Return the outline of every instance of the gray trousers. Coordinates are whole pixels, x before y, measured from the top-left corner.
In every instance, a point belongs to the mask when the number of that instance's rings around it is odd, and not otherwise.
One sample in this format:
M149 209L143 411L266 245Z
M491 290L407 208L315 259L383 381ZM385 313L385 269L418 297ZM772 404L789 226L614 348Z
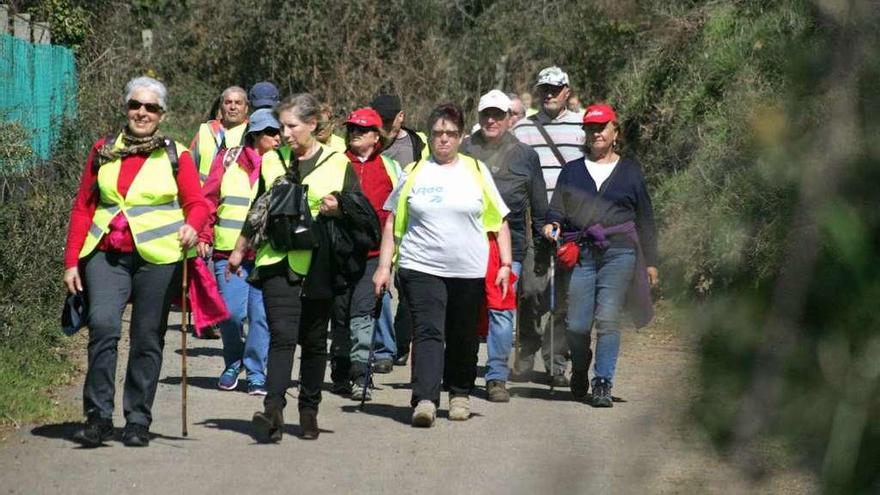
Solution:
M519 327L520 334L519 341L519 362L515 363L515 369L519 372L532 369L534 362L534 356L540 348L546 371L551 370L551 360L554 374L564 374L568 363L564 355L568 348L565 333L565 312L561 307L565 299L558 296L565 293L559 285L560 278L559 274L560 270L557 265L556 310L554 315L553 336L553 349L551 349L550 324L550 296L549 277L546 272L536 274L534 249L529 248L522 267L521 291L517 316L520 320Z
M88 317L89 336L88 351L88 368L83 391L83 407L86 416L110 419L114 410L115 380L118 353L117 347L121 332L123 311L129 299L132 304L129 356L123 398L123 409L126 422L149 426L152 420L151 409L155 395L162 363L164 339L172 294L179 293L180 263L161 265L146 262L136 253L118 253L98 251L85 262L84 281L89 300Z

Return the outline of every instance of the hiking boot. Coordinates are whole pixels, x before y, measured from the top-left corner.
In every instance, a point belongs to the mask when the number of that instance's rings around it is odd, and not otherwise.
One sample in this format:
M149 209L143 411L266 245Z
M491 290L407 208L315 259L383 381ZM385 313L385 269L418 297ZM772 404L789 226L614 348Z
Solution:
M302 430L302 438L305 440L313 440L317 439L320 433L317 420L317 411L312 409L302 409L300 412L300 423Z
M436 417L436 406L432 401L426 400L422 400L415 406L411 422L412 426L417 427L422 427L427 428L432 426Z
M588 373L585 371L572 371L570 383L570 388L573 395L576 400L581 401L586 400L589 392L589 386Z
M608 408L613 407L613 404L611 392L611 384L607 379L599 378L593 380L592 403L592 407L603 408Z
M253 414L252 423L257 441L263 443L276 443L281 441L283 433L284 420L283 419L283 413L281 409L271 409L267 408L266 411L259 411Z
M231 391L236 389L238 385L239 377L241 370L241 362L238 361L224 370L219 379L218 383L218 387L223 390Z
M104 441L109 440L114 434L112 420L102 418L94 417L87 419L82 428L74 433L73 438L74 441L86 447L94 448L103 445Z
M148 427L144 425L133 423L127 423L122 434L122 442L125 446L132 447L145 447L149 445L150 437Z
M470 415L470 403L469 396L465 395L457 395L450 398L449 420L456 421L463 421L469 419Z
M548 375L547 378L547 383L553 388L564 388L569 386L569 380L565 377L564 373L558 373L560 374Z
M345 397L350 396L352 392L352 386L349 380L345 379L347 380L341 381L333 381L330 387L330 392L337 395Z
M354 383L351 389L351 396L352 400L359 401L363 400L367 401L371 401L371 386L364 387L364 385L366 378L364 375L355 379Z
M220 333L217 326L212 325L204 329L203 329L199 338L207 340L213 340L220 339L221 337Z
M486 385L487 397L490 402L509 402L510 398L510 394L506 388L504 381L498 380L489 380Z
M526 382L530 381L534 365L534 357L532 356L526 357L521 355L518 360L516 360L510 374L509 380L512 382Z
M252 396L267 396L267 391L264 383L255 382L248 385L248 394Z
M390 359L380 359L375 362L373 366L373 372L375 373L384 374L391 373L393 369L393 361Z
M409 353L405 353L395 358L393 365L398 366L406 366L408 362L409 357Z

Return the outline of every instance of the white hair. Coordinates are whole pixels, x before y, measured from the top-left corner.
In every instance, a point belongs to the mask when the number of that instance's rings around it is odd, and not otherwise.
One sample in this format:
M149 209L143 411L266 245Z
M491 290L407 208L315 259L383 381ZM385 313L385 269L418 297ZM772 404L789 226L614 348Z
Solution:
M167 96L167 89L163 83L153 78L146 76L141 76L131 80L126 84L125 91L126 92L125 101L127 101L131 99L134 92L139 89L145 89L153 92L156 96L159 104L163 111L167 110L167 106L166 102Z
M240 93L243 97L246 103L250 104L247 92L243 88L239 86L230 86L225 89L221 94L221 98L224 99L231 93Z

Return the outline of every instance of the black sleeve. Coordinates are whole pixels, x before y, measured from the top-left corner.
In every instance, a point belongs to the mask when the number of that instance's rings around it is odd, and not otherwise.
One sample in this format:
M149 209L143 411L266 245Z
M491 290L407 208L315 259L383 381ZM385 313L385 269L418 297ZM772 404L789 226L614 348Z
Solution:
M362 192L361 189L359 180L356 173L350 163L346 168L343 184L343 191L348 192Z
M566 189L568 180L568 167L563 167L557 179L556 186L553 192L547 212L546 216L545 223L558 223L562 228L566 216L564 202L564 190Z
M651 199L638 163L634 162L634 169L637 182L636 191L636 226L645 260L647 266L657 266L658 259L657 246L657 232Z
M532 179L529 185L529 204L532 214L532 220L533 230L537 236L541 236L543 226L546 222L546 217L549 206L546 191L546 184L538 155L534 150L530 149L527 152L528 168Z

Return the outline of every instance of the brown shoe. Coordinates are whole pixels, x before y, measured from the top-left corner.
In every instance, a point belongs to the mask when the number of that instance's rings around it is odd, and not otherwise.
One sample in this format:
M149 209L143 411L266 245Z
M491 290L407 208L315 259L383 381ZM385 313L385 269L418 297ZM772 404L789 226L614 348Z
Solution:
M265 411L259 411L253 414L252 425L255 431L257 440L262 443L278 443L282 440L284 422L282 409L267 410Z
M489 380L486 385L487 399L491 402L510 402L510 395L507 389L504 381L496 380Z
M302 438L306 440L313 440L317 439L320 433L317 420L317 411L310 409L304 409L300 411L300 423L302 430Z

